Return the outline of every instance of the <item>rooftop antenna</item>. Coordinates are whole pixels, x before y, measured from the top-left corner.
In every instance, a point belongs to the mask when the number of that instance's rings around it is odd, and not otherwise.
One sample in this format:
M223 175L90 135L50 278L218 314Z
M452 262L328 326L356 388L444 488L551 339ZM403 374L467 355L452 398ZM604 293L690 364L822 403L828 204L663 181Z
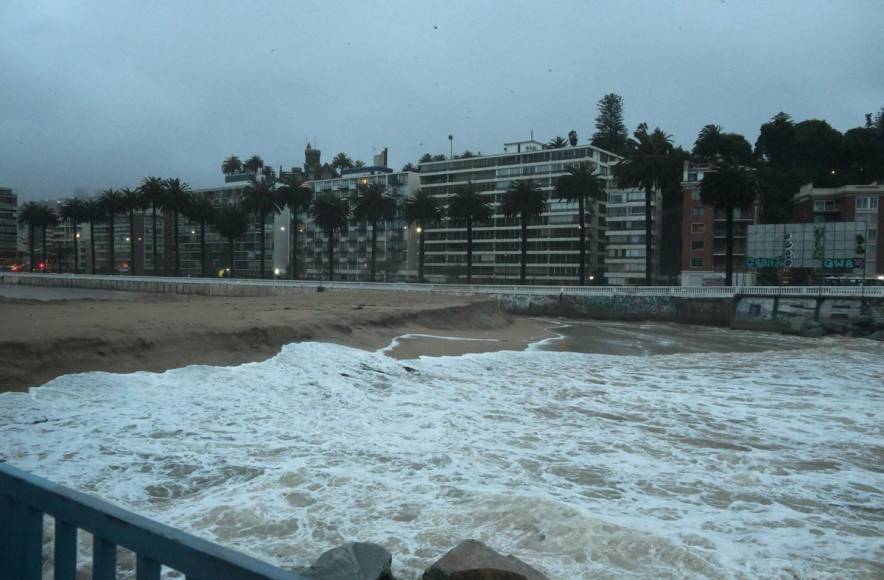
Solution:
M530 131L530 140L534 141L534 132L532 128Z

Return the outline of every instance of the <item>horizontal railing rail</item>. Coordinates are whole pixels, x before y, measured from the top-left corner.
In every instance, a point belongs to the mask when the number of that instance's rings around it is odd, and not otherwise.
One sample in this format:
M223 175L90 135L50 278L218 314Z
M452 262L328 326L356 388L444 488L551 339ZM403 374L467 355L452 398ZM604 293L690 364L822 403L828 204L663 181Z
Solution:
M455 294L605 296L666 296L690 298L731 298L737 296L852 297L884 298L884 286L741 286L719 287L659 286L650 287L632 286L570 286L459 284L320 281L304 281L218 278L87 275L57 274L0 273L0 283L11 283L125 290L138 290L134 286L142 285L141 291L161 292L196 293L198 289L212 290L227 287L243 287L284 289L367 290Z
M163 565L185 574L187 579L217 580L305 580L303 576L285 570L133 513L102 500L72 490L6 464L0 464L0 577L21 580L41 580L43 565L43 531L44 513L55 519L54 552L54 580L74 580L77 576L78 529L93 535L92 566L93 580L113 580L116 576L118 545L136 554L136 580L160 580Z

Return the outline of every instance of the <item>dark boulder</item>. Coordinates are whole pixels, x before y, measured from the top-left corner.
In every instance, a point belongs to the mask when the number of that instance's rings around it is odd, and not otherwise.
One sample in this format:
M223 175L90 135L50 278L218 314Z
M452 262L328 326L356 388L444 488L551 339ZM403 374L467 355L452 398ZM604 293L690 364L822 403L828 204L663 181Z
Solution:
M395 580L390 570L392 555L386 549L376 544L360 542L351 542L324 552L309 568L300 568L296 571L312 580Z
M549 580L546 576L524 562L513 556L504 556L493 550L484 544L475 540L466 540L456 546L424 572L421 580Z

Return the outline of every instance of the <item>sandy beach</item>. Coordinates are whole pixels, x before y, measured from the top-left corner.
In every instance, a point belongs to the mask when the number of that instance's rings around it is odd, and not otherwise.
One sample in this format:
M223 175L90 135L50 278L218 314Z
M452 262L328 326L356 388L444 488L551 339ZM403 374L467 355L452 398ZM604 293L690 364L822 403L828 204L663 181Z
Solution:
M541 320L510 316L498 310L495 302L479 297L367 292L310 292L291 297L236 298L168 295L0 285L0 391L25 390L64 374L94 371L123 372L168 370L194 364L233 365L263 360L278 353L283 344L316 339L376 351L390 346L394 338L409 334L386 352L398 358L412 358L421 354L440 356L497 350L522 350L528 343L544 338L548 324ZM470 340L445 340L454 336Z

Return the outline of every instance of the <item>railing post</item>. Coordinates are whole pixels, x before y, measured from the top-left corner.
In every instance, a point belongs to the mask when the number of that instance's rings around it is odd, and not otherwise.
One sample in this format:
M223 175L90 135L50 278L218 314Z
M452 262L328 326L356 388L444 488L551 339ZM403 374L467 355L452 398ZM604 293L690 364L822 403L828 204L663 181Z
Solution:
M10 517L3 524L11 531L5 546L8 551L4 558L8 567L9 577L22 580L42 580L42 533L43 513L18 501L10 501L7 509Z
M54 580L75 580L77 569L76 570L77 556L77 527L56 517L55 524L54 571Z
M160 580L161 570L161 564L148 558L138 555L136 562L136 580Z
M115 544L97 536L93 536L93 580L115 580L116 576L116 546Z

